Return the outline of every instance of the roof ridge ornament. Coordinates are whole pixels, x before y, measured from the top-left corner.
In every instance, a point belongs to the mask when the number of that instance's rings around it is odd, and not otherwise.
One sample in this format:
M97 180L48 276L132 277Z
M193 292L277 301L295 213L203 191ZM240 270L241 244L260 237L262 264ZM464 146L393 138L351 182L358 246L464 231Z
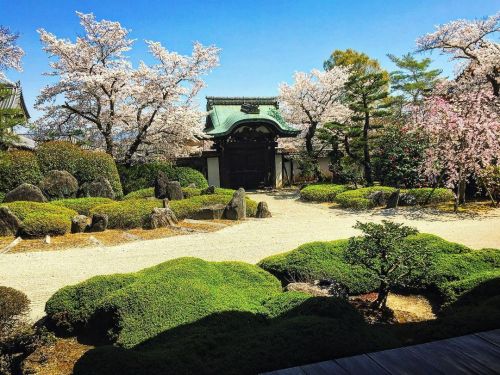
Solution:
M259 114L260 112L259 106L258 104L248 103L243 103L240 108L240 111L247 114Z

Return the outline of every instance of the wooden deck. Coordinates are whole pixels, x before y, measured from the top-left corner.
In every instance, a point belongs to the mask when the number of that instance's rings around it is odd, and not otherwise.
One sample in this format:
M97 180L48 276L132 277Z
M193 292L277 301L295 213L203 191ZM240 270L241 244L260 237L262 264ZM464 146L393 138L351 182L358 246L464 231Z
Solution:
M500 329L497 330L469 335L417 345L333 360L269 372L263 375L324 375L328 374L349 375L388 375L392 374L396 375L463 374L500 374Z

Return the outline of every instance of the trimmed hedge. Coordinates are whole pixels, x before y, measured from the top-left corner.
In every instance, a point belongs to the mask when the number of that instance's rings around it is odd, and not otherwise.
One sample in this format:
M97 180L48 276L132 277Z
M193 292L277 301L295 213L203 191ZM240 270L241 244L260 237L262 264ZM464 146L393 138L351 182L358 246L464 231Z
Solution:
M156 207L162 207L163 203L162 200L149 198L145 199L138 199L128 198L122 201L117 201L95 206L90 210L90 214L98 213L108 215L108 228L112 229L115 228L128 229L142 227L151 211ZM195 196L181 200L170 201L170 206L179 220L187 218L195 214L202 207L215 204L228 204L232 196L229 194L214 194L212 195L205 195ZM247 209L247 215L251 217L256 215L257 205L258 203L246 197Z
M180 182L181 186L186 187L193 182L198 188L204 188L208 186L208 183L204 176L198 171L191 168L183 167L175 167L169 163L161 162L153 162L151 163L140 164L129 167L123 166L119 166L119 172L124 191L128 194L128 193L150 187L154 186L154 181L157 175L158 171L163 171L170 180L175 180Z
M430 267L412 275L411 287L422 290L435 290L448 303L452 303L460 296L484 281L490 276L495 278L500 270L500 249L490 249L474 250L462 245L446 241L436 236L428 234L418 234L407 239L408 242L417 242L432 254ZM370 292L376 289L378 283L373 274L365 269L352 267L344 261L342 256L347 244L347 240L340 240L329 242L315 242L303 245L289 252L268 257L258 263L259 266L273 274L285 283L291 281L310 281L324 278L333 279L348 285L351 294L358 294Z
M69 142L59 141L53 141L44 143L39 146L36 153L42 173L46 173L52 170L64 170L72 174L78 181L81 184L94 181L97 177L102 176L109 180L117 198L121 198L123 193L117 168L113 158L109 155L103 152L83 150L76 145Z
M8 152L0 152L0 191L5 193L24 183L36 185L41 181L42 176L36 156L33 152L25 151L10 151Z
M345 191L337 194L334 200L336 202L343 208L364 209L370 209L376 207L372 200L368 199L368 196L375 191L382 191L389 194L397 190L396 188L384 186L373 186L359 189ZM434 204L447 202L454 199L454 195L451 190L443 188L436 188L429 199L429 204ZM409 194L415 197L417 204L423 205L433 189L431 188L416 188L414 189L401 189L401 194Z
M149 187L151 188L145 188L131 192L127 194L122 198L125 200L136 199L140 199L154 197L154 187Z
M324 183L326 184L315 184L309 185L305 187L300 191L300 195L302 199L310 201L327 202L333 202L337 194L341 193L349 189L346 185L330 184Z
M81 215L90 216L90 211L95 207L104 204L113 203L114 201L112 199L99 197L89 197L85 198L73 198L56 200L51 202L52 205L68 208L75 211Z
M40 214L38 215L49 214L63 215L70 221L75 215L79 214L75 210L50 203L45 203L26 201L14 201L16 202L4 203L1 205L8 207L22 222L29 214Z
M37 212L35 213L31 213L26 216L22 222L20 229L21 236L32 237L42 237L46 235L50 235L54 236L59 235L63 235L69 232L71 228L71 222L64 214L44 213Z
M83 283L61 289L46 303L46 311L49 318L58 327L68 327L71 332L81 329L97 329L110 340L126 348L130 348L167 330L197 321L212 314L233 310L256 313L263 312L262 301L281 292L280 282L270 274L255 266L239 262L225 262L215 263L193 258L180 258L157 265L134 274L102 276L93 278ZM92 319L100 326L92 326Z

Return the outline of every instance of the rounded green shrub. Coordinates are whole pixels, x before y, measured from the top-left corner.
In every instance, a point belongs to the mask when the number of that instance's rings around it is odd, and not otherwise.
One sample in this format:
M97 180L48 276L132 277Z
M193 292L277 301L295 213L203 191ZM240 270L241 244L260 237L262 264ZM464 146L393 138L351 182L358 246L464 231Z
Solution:
M71 227L71 221L64 214L42 213L38 212L36 213L31 213L26 216L22 222L20 231L23 236L30 237L42 237L46 235L63 235L70 231Z
M30 302L27 296L22 292L12 288L3 286L0 286L0 334L6 333L15 325L18 320L23 318L29 311L29 304Z
M454 193L450 189L442 188L435 188L437 189L429 188L416 188L402 191L402 193L406 193L415 197L417 204L422 205L427 201L428 204L433 204L449 202L454 200Z
M368 196L372 193L377 191L381 191L389 194L395 191L396 189L391 187L379 186L371 186L373 187L359 188L361 189L350 190L337 194L334 201L344 208L363 209L367 209L375 207L375 205L372 200L368 199Z
M89 197L85 198L73 198L56 200L51 202L51 204L56 206L63 207L76 211L78 214L88 216L90 215L90 211L95 207L104 204L113 203L114 201L112 199L99 197Z
M98 205L94 207L90 210L90 215L97 214L104 214L108 216L108 228L113 229L126 229L139 228L143 227L148 216L152 212L153 208L162 207L163 204L161 200L155 199L129 199L127 200L119 201Z
M134 199L138 199L154 197L154 189L155 188L152 187L148 188L144 188L139 190L133 191L129 193L122 198L125 200Z
M181 189L183 192L184 198L190 198L192 197L201 195L201 190L203 190L199 188L185 187Z
M186 187L193 182L197 188L204 188L208 186L208 183L203 174L191 168L183 167L176 167L169 163L161 162L152 162L150 163L139 164L129 167L123 166L119 166L119 172L124 191L128 193L150 187L154 186L154 181L159 171L164 172L169 179L179 181L182 187Z
M5 193L24 183L28 183L36 186L42 178L42 175L35 155L33 152L25 151L10 151L8 152L0 152L0 191Z
M62 215L70 221L74 216L78 214L75 210L50 203L45 203L26 201L14 201L16 202L4 203L1 205L8 207L14 215L16 215L22 222L29 214L51 214Z
M110 183L114 191L117 198L123 197L123 193L117 168L113 158L109 155L103 152L97 151L83 150L76 145L69 142L59 141L52 141L41 144L37 150L37 157L42 173L47 173L52 170L64 170L74 175L80 184L94 181L97 177L101 176L107 179Z
M194 258L178 258L141 271L133 274L121 275L98 276L77 285L63 288L51 297L46 305L46 311L50 319L57 325L74 331L81 328L93 330L92 321L99 321L101 331L96 333L106 333L109 339L124 347L129 348L154 337L162 332L195 322L214 314L230 311L257 313L265 311L262 306L262 301L282 292L279 281L271 275L256 266L239 262L209 262Z
M300 197L305 200L311 201L324 202L333 202L337 194L344 192L349 189L345 185L331 184L323 183L325 184L315 184L309 185L304 188L300 191Z

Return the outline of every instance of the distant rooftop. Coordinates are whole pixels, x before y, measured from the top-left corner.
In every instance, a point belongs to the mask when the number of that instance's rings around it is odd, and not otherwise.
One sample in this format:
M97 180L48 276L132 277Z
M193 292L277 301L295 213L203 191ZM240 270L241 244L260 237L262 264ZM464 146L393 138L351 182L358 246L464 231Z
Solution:
M14 109L18 108L23 110L26 118L29 120L30 116L26 106L22 92L21 86L19 82L14 83L4 78L0 78L0 86L4 86L12 90L11 91L10 95L3 99L0 99L0 109Z

